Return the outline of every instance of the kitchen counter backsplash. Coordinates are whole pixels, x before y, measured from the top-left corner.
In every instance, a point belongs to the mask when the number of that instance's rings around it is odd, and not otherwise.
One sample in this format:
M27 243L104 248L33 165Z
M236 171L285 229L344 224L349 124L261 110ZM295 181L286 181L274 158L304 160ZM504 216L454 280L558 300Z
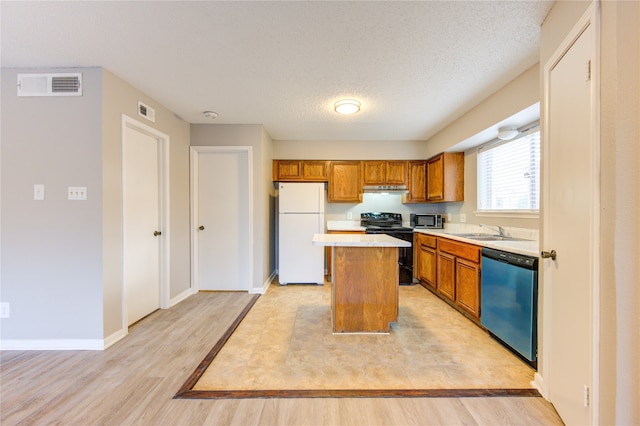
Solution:
M363 231L366 229L360 225L360 221L346 220L327 220L327 231Z

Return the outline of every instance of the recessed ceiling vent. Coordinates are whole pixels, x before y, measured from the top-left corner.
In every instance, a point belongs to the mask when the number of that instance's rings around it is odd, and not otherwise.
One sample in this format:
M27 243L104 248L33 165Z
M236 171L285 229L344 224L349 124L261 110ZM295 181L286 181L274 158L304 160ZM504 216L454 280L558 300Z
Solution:
M155 122L155 110L152 108L139 101L138 102L138 114L152 122Z
M59 96L82 96L82 73L56 73L54 74L18 74L17 79L17 95L20 97L36 97Z

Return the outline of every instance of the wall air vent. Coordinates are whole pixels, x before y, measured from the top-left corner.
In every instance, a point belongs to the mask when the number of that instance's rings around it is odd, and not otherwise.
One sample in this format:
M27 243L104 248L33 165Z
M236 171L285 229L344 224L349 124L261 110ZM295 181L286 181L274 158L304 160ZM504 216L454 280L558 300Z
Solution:
M17 95L20 97L36 97L59 96L82 96L82 73L56 73L54 74L18 74L17 79Z
M139 101L138 102L138 114L152 122L155 122L155 110L152 108Z

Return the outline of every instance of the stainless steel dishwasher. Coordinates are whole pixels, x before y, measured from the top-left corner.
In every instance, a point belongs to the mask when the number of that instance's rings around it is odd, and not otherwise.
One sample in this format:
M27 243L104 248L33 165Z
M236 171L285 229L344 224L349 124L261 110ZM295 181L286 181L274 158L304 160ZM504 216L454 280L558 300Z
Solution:
M488 248L482 248L481 314L481 324L488 329L490 333L518 353L532 365L537 367L537 316L538 258L496 250Z

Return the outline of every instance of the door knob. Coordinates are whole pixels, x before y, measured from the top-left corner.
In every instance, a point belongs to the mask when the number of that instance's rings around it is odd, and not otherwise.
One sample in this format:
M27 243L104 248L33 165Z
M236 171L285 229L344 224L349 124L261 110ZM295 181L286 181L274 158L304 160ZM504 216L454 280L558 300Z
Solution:
M555 250L551 250L550 252L544 251L541 252L541 257L544 258L551 258L552 260L556 260L557 254Z
M162 235L161 234L161 232L159 231L154 231L153 235L156 236Z
M205 228L205 227L201 225L201 226L198 227L199 230L204 230Z

